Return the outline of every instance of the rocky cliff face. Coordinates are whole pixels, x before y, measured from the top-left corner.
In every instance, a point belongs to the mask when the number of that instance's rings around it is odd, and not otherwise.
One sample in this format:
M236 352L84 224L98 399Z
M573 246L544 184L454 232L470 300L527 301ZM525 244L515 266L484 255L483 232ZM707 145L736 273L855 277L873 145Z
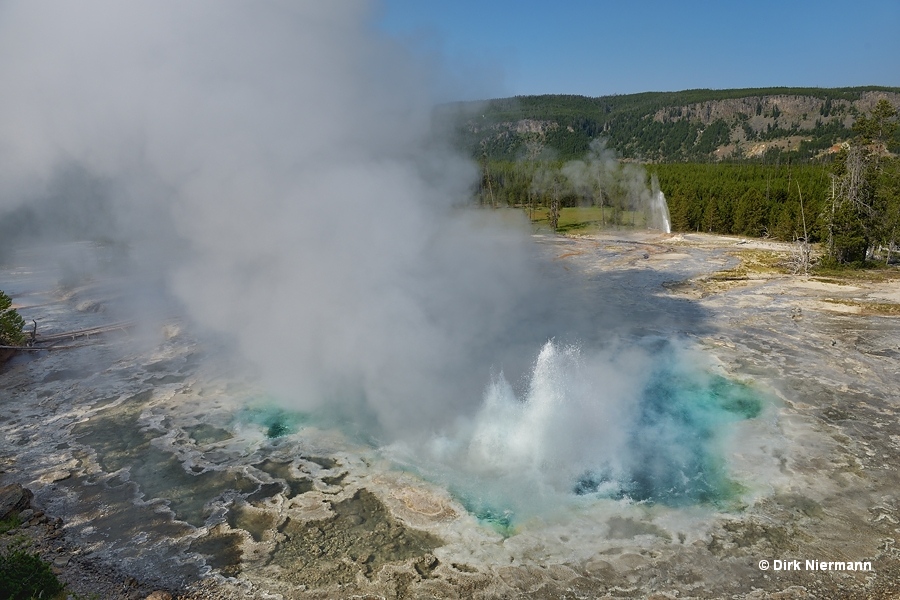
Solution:
M754 131L764 131L769 125L788 129L795 126L801 129L812 129L818 123L822 124L840 122L847 127L853 126L854 115L869 113L880 99L885 99L894 106L900 108L900 94L889 92L864 92L857 101L828 100L811 96L788 95L754 96L733 99L715 100L683 106L678 106L657 110L653 116L653 120L664 123L686 119L708 125L720 119L729 122L748 122Z
M646 95L614 97L616 104L613 108L601 98L561 97L531 97L502 100L503 115L493 120L481 118L467 122L468 142L479 154L508 159L533 157L535 148L550 148L564 157L583 155L591 138L604 137L625 157L649 160L722 159L758 156L771 150L800 152L802 158L811 158L832 152L852 136L852 126L858 116L869 113L882 98L900 111L900 92L890 89L852 90L793 91L777 94L761 94L749 89L747 96L739 96L741 90L709 91L709 100L684 102L703 95L702 91L656 94L649 102ZM511 118L517 101L525 118Z

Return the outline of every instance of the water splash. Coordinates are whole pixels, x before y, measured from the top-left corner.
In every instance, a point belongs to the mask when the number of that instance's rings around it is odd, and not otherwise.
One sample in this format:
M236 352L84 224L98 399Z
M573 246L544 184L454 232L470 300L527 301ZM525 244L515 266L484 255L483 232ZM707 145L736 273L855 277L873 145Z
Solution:
M527 391L523 399L517 397L512 387L501 375L486 390L483 407L476 418L474 428L467 446L465 460L468 467L491 475L514 473L543 481L550 472L564 472L585 453L607 453L623 441L615 432L620 398L602 397L597 393L602 387L602 381L593 381L593 377L606 378L599 373L590 373L580 349L574 346L558 347L554 342L546 342L534 365ZM548 482L552 486L560 482Z
M509 536L523 519L598 498L671 505L703 504L727 508L744 489L729 476L727 443L733 423L760 415L763 400L754 389L711 372L697 354L660 340L655 347L588 355L576 346L561 346L551 341L544 345L535 363L525 391L519 395L501 374L486 389L482 408L467 426L434 439L428 448L408 448L394 455L406 467L447 486L481 521Z

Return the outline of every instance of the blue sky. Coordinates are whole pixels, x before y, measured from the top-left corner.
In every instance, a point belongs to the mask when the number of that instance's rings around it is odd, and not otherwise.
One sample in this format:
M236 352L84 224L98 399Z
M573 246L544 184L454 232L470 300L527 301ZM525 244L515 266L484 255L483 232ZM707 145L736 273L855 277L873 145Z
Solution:
M519 0L381 0L376 26L421 50L437 55L455 80L459 99L545 93L566 93L592 96L701 88L733 88L783 86L839 87L865 85L900 86L900 0L809 1L779 0L665 2L661 1Z

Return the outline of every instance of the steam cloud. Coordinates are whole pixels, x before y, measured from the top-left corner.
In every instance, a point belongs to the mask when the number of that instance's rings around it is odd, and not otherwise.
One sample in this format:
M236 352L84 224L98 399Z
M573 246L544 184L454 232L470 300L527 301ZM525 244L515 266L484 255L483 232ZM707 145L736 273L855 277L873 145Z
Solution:
M444 147L432 119L431 65L416 59L400 45L373 33L371 3L184 1L123 2L98 0L87 2L5 2L0 9L0 209L7 248L27 237L100 237L129 243L135 279L163 283L202 326L229 334L281 398L304 410L338 398L353 398L373 411L386 436L431 428L479 401L491 367L503 364L494 344L530 284L528 238L515 229L457 209L469 196L476 168Z
M597 464L596 456L621 456L647 355L639 351L572 354L570 341L595 348L616 311L539 266L524 223L499 223L491 212L459 210L469 197L477 169L444 146L432 116L432 67L371 30L372 6L366 1L244 2L225 0L89 1L61 1L0 3L0 250L31 240L102 238L128 244L130 270L141 294L174 294L197 324L229 336L281 400L300 410L336 404L356 412L380 441L431 439L431 459L482 473L522 471L548 473L521 480L569 491L574 477ZM600 146L585 163L567 165L566 175L581 186L607 185L613 158ZM617 185L638 185L630 171L615 179ZM643 182L628 193L648 194Z
M643 212L647 227L670 233L670 217L666 201L661 191L655 173L651 178L651 185L648 189L646 182L647 177L644 167L638 164L619 161L614 150L607 148L605 140L596 139L591 142L588 154L583 160L568 161L563 167L561 173L574 193L588 203L595 203L601 206L610 206L610 201L622 208ZM538 171L533 187L542 192L551 192L546 172Z

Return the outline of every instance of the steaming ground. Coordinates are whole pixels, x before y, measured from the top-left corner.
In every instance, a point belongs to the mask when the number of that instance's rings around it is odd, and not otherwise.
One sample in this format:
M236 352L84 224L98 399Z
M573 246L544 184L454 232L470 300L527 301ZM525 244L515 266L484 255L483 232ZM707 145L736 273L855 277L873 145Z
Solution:
M334 413L287 409L254 378L245 376L185 321L167 321L150 335L109 334L82 348L17 358L4 366L3 483L18 481L34 489L38 506L64 519L63 537L43 543L68 559L65 574L86 593L106 580L105 597L128 597L118 582L135 577L138 590L167 589L202 597L252 597L274 592L288 598L370 595L389 597L634 597L655 592L690 597L764 598L777 591L798 597L892 597L897 591L895 478L897 324L891 319L836 312L823 298L882 302L893 282L848 286L776 276L735 282L707 276L710 270L734 266L733 252L760 252L734 240L698 236L662 238L604 236L577 240L535 236L548 278L578 288L567 309L583 300L593 312L597 298L629 304L612 325L597 315L612 341L579 346L558 341L538 345L521 379L497 370L476 399L470 419L449 423L428 438L381 444ZM595 457L621 459L615 450L633 443L622 431L604 427L603 411L627 411L627 402L587 405L584 396L636 398L634 390L604 386L604 376L627 367L650 376L668 354L672 365L687 363L692 402L704 400L702 389L717 389L717 396L746 401L741 387L716 388L717 377L750 384L760 412L691 412L676 402L682 417L708 417L716 453L698 455L720 460L732 489L717 498L680 496L640 498L628 484L629 465L609 465L606 477ZM34 267L35 254L20 254L3 272L4 285L45 332L102 324L115 314L115 287L98 277L59 290L52 273ZM755 564L777 557L823 560L872 560L875 573L761 572ZM667 445L666 459L697 448L675 430L645 429ZM52 255L97 254L97 248L70 246ZM618 415L611 422L621 427L641 420ZM568 482L593 470L577 490Z

